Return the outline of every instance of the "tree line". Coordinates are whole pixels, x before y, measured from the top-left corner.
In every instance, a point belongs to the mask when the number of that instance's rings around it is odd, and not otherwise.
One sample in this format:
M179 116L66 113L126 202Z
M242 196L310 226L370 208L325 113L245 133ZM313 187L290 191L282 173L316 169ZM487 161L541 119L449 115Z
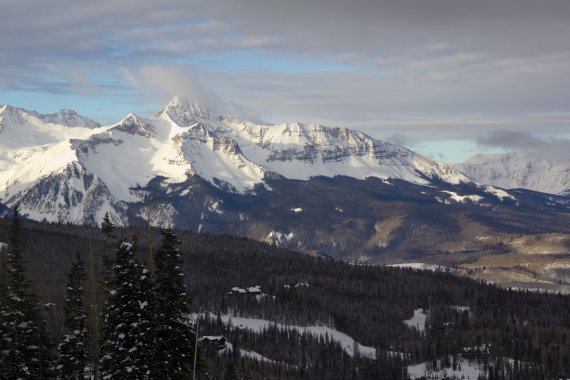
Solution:
M257 332L221 324L216 318L200 319L200 335L224 335L234 350L201 345L204 369L200 376L211 379L405 379L407 366L423 362L433 369L458 367L465 358L481 363L487 379L554 379L570 377L570 298L566 295L514 291L444 273L351 264L326 258L311 257L259 242L233 236L200 234L179 230L174 233L181 243L175 245L182 261L179 265L187 294L192 294L194 312L200 309L214 315L228 315L266 319L286 325L324 325L339 330L364 345L376 348L376 359L349 355L334 341L285 328L274 327ZM29 291L36 294L36 305L42 305L38 312L45 320L46 334L34 329L36 343L25 346L46 349L49 339L59 342L73 330L66 326L65 300L73 298L68 288L77 288L57 279L68 277L77 261L75 251L81 251L85 269L82 298L87 303L85 323L88 333L89 363L101 373L104 367L105 340L94 340L91 333L99 320L100 335L105 336L112 318L105 317L117 294L111 292L118 287L116 270L128 268L140 277L125 292L137 294L137 303L126 303L131 316L141 319L148 331L154 331L153 322L143 322L143 314L152 310L152 296L157 290L158 262L154 259L154 271L150 270L149 253L155 256L160 249L163 238L160 229L137 226L112 229L107 235L95 227L24 222L22 228L20 246L24 254ZM427 313L426 328L423 332L403 324L420 307ZM245 288L258 285L267 296L257 297L228 294L233 286ZM0 236L8 237L12 222L0 221ZM134 344L145 348L147 338L153 341L152 335L144 333ZM470 348L483 346L489 347L487 351L474 355ZM243 353L254 352L272 360L263 361ZM115 339L120 341L121 331L113 330ZM125 257L118 266L117 250ZM150 287L151 297L144 297L144 289ZM39 337L46 335L46 343L40 343ZM52 344L50 349L55 353L58 344ZM2 283L10 276L5 270ZM97 319L92 310L100 308ZM301 281L309 286L295 287Z
M114 244L114 255L104 260L105 264L97 283L91 282L91 298L86 293L88 276L82 259L78 252L71 265L67 278L63 318L64 332L56 345L47 330L46 321L25 270L20 221L16 206L9 229L7 249L3 258L0 286L0 379L187 379L196 374L201 375L204 371L202 358L195 349L197 338L189 320L190 299L187 293L181 268L183 260L179 248L180 241L171 228L162 229L160 246L154 253L154 274L136 258L137 244L136 237L128 241L119 238ZM106 215L102 225L103 233L111 237L114 227ZM96 307L97 291L102 291L106 297L101 312ZM93 309L95 321L101 321L101 329L98 323L89 324L89 309ZM54 304L45 304L49 309Z

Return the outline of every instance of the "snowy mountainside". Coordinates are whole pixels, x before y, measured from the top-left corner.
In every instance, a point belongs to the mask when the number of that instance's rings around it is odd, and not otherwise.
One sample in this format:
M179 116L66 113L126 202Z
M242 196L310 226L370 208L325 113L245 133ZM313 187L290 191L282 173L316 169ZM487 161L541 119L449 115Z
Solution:
M473 157L464 163L455 166L472 180L478 182L509 189L522 188L546 193L566 195L570 190L570 162L556 161L551 161L537 158L530 154L519 152L511 152L502 154L480 154Z
M315 176L328 176L345 175L362 179L367 177L396 178L419 184L428 184L430 179L438 178L449 183L469 182L466 178L457 171L429 160L404 148L374 139L360 132L342 128L332 128L319 125L307 125L298 123L269 126L252 125L239 120L228 118L223 121L229 130L224 132L238 142L247 156L252 158L266 168L287 178L305 180Z
M255 194L256 185L270 190L266 179L282 177L295 180L307 180L313 177L347 176L359 179L370 177L399 179L421 185L428 185L435 181L451 184L470 183L465 176L450 166L432 161L405 148L381 141L354 130L296 123L276 125L259 125L231 117L217 116L204 107L180 97L174 97L163 109L151 118L143 118L131 113L114 125L102 126L67 109L48 116L7 105L0 108L0 200L9 206L21 202L22 211L34 218L52 221L81 223L94 220L103 210L110 212L114 220L121 224L125 222L125 204L143 202L148 194L144 190L153 179L160 178L165 186L183 182L193 176L198 176L223 191L239 194Z
M97 123L68 110L63 110L55 114L45 115L5 105L0 110L0 197L3 203L10 206L19 203L23 213L34 219L41 220L80 223L91 223L99 220L105 212L123 209L124 207L117 205L104 183L85 168L79 160L72 142L87 138L106 129ZM120 221L119 213L115 212L116 220Z
M523 190L508 191L474 182L451 166L435 162L402 147L384 142L355 130L297 123L273 125L256 124L233 117L218 116L201 106L181 98L175 98L150 119L131 114L114 124L103 127L63 110L58 118L7 106L0 108L0 211L19 203L22 215L37 220L83 224L99 224L107 211L117 225L138 224L148 221L152 225L171 224L177 227L206 233L239 235L287 248L369 263L418 261L428 255L434 263L439 256L463 264L465 253L484 257L498 252L525 255L527 250L509 244L513 236L527 235L530 248L557 254L564 251L548 234L564 234L570 226L570 200L566 197ZM539 259L557 263L561 258L542 255ZM531 235L545 235L539 245Z
M465 176L452 167L432 161L405 148L375 139L361 132L344 128L336 128L298 123L274 125L261 125L248 122L234 117L215 116L205 108L183 99L176 97L155 117L184 127L199 128L211 138L220 142L219 146L224 150L241 154L253 167L240 160L234 162L241 169L246 166L254 172L247 175L251 181L258 182L265 172L269 171L290 179L306 180L311 177L344 175L362 179L367 177L396 178L419 184L427 184L434 179L455 184L469 181ZM248 185L235 188L251 187Z
M2 153L16 149L37 147L43 145L56 143L75 138L86 138L98 130L103 128L97 123L82 117L72 111L63 110L58 113L49 115L41 115L35 112L25 110L8 105L4 105L0 110L0 147Z

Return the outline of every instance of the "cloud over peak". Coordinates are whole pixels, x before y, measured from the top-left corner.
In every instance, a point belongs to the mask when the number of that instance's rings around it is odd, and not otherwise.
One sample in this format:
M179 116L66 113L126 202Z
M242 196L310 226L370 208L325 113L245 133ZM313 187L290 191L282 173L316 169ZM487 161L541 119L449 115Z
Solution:
M527 153L535 156L539 158L556 161L570 161L570 139L560 138L539 138L534 136L527 132L512 131L504 130L494 131L487 135L476 139L479 144L485 147L496 147L501 148L507 151L518 151Z

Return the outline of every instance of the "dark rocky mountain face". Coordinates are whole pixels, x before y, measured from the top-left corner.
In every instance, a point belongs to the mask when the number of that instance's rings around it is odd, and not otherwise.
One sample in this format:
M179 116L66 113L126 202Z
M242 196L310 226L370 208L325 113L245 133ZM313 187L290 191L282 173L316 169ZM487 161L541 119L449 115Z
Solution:
M148 187L136 190L149 195L145 203L131 204L127 210L130 224L143 223L141 208L151 205L157 210L153 223L171 223L195 231L243 236L311 254L324 255L362 264L385 264L419 262L462 268L471 275L516 286L526 286L542 278L547 289L561 289L570 241L570 226L569 199L520 189L508 199L492 195L481 186L470 184L452 185L441 183L437 186L422 186L399 180L382 180L374 178L359 180L348 177L319 177L304 181L277 178L267 181L270 191L263 186L255 187L255 194L238 194L224 191L194 175L182 184L167 185L156 179Z

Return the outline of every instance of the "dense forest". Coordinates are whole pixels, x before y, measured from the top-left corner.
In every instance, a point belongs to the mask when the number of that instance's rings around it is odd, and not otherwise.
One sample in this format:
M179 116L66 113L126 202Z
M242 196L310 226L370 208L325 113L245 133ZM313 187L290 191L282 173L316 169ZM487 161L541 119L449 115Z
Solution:
M197 379L407 379L409 366L424 362L429 369L458 368L468 360L481 364L484 379L557 379L570 377L570 296L512 291L446 273L357 265L321 257L312 257L243 238L139 227L115 228L104 224L103 228L24 222L19 227L19 238L14 236L14 221L0 220L0 241L7 243L1 254L2 275L0 279L1 325L10 317L10 307L17 308L9 298L14 267L14 245L22 258L21 282L29 281L30 305L26 306L37 322L31 334L41 343L27 344L42 355L22 378L75 378L57 372L64 351L68 367L74 357L62 343L73 346L69 336L82 341L81 364L74 367L78 377L95 375L99 378L191 378L160 371L161 363L172 359L161 358L151 349L148 357L140 359L147 365L138 373L120 374L126 368L134 368L107 359L104 353L123 343L124 336L141 338L130 344L141 349L158 345L164 324L172 322L170 316L185 311L176 322L193 313L174 340L180 337L182 347L199 343ZM345 334L357 342L349 350L331 336L315 334L294 326L325 326ZM124 326L112 317L117 310L136 319L139 332L132 333L116 330ZM231 317L267 320L268 326L255 330L231 324ZM407 323L420 308L425 314L425 329ZM158 256L168 248L180 261L166 265ZM135 291L138 302L129 310L129 303L117 300L117 294L128 296ZM188 349L180 366L193 370L193 349ZM13 342L3 329L2 354L8 352ZM197 340L194 334L197 327L199 336L223 337L223 341ZM0 370L5 371L14 363L2 359ZM125 283L136 284L127 289L120 287ZM364 346L374 351L359 352ZM140 307L148 301L152 308Z

